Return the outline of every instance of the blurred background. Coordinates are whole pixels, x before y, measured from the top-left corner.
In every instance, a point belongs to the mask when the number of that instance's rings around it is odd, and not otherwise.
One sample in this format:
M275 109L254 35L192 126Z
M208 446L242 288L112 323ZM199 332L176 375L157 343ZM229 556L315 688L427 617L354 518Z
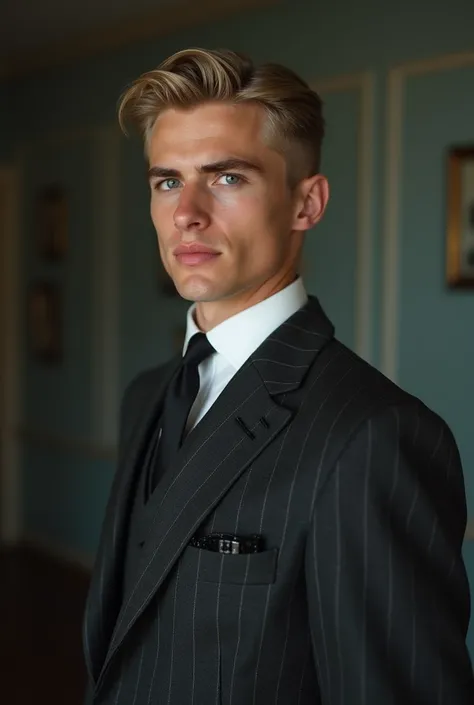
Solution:
M5 705L81 703L84 684L80 631L84 598L115 466L118 410L124 387L139 370L166 360L180 346L187 304L175 296L160 266L154 234L149 217L146 166L140 141L120 135L116 120L117 100L128 83L171 53L190 46L225 47L249 53L256 61L281 61L301 73L324 97L327 130L322 162L333 192L326 218L307 238L303 274L308 290L318 296L334 322L339 338L409 391L419 396L449 422L458 442L464 466L469 518L464 551L471 584L474 591L474 7L472 0L359 0L310 0L107 0L64 3L59 0L0 0L0 381L1 401L0 530L0 700ZM474 623L467 638L474 659Z

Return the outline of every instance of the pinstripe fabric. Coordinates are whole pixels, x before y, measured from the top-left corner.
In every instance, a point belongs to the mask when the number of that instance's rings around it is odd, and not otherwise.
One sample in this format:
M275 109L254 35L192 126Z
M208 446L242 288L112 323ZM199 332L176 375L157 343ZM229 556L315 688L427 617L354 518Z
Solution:
M464 641L469 617L469 591L460 552L466 519L463 479L456 445L447 426L418 400L401 391L333 338L333 329L314 298L270 336L232 380L212 408L186 440L172 474L163 478L135 579L124 590L121 579L132 483L143 464L161 392L174 366L144 374L129 388L123 404L120 461L106 516L84 621L84 645L91 683L91 704L220 705L311 705L466 704L474 702L473 675ZM196 549L187 544L196 530L263 534L267 545L261 554L229 556ZM250 435L235 421L242 418Z

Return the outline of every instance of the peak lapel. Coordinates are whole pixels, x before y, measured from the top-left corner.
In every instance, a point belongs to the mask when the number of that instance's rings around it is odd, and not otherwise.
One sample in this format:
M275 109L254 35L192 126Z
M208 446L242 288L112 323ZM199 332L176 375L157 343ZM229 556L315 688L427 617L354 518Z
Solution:
M325 314L316 298L310 296L306 305L300 309L267 338L251 357L252 362L256 367L269 393L273 396L287 393L299 387L316 356L334 336L334 327Z

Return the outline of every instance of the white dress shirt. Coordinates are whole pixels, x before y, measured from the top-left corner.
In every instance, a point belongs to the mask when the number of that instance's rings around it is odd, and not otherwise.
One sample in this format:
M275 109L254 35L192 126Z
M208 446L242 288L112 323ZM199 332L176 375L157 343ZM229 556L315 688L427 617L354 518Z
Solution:
M208 340L216 351L199 365L200 388L188 418L187 431L191 430L207 412L234 375L244 364L249 357L271 333L305 304L308 298L302 279L298 277L295 281L282 290L259 303L225 320L207 333ZM183 351L184 356L191 337L200 331L194 319L195 303L189 309L187 315L187 325Z

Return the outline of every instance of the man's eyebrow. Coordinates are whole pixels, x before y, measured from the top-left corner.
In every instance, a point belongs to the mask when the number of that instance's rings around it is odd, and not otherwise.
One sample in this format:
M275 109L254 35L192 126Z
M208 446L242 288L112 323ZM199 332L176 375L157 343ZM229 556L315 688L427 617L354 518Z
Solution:
M262 173L264 169L258 164L245 159L235 158L229 158L201 166L198 170L202 173L213 173L230 171L234 170L251 171Z
M152 166L148 171L148 179L157 178L179 178L182 176L178 170L157 166Z
M236 170L245 171L252 171L262 173L263 169L259 164L243 159L235 158L226 159L202 165L196 170L200 173L210 174ZM180 179L182 176L179 170L158 166L153 166L148 171L148 178L175 178Z

